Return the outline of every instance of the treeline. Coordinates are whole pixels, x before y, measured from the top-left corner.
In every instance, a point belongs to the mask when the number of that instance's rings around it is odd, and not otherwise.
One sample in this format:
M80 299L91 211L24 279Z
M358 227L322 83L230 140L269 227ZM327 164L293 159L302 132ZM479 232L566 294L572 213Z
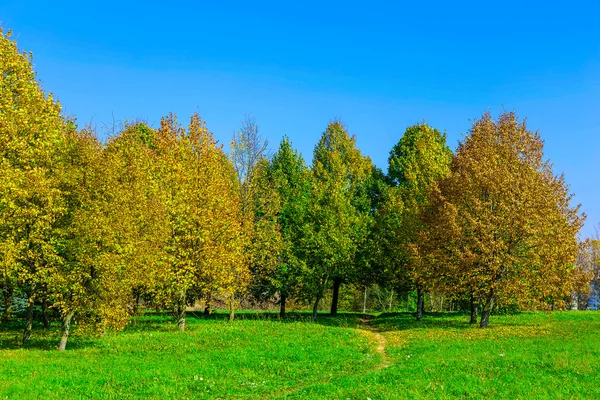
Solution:
M531 308L565 309L574 290L584 290L591 278L587 270L574 267L578 249L577 234L584 221L578 207L571 206L568 186L543 156L543 141L510 111L494 119L488 113L475 122L454 155L446 144L446 135L424 123L409 127L390 153L387 175L361 153L341 122L329 123L315 147L310 167L286 137L271 157L254 121L248 118L232 139L230 155L226 154L198 115L193 115L185 128L170 114L155 129L143 123L130 123L103 144L90 129L79 129L74 121L62 115L59 103L42 91L33 72L31 55L20 53L8 34L0 34L0 287L4 301L4 319L10 318L13 298L23 296L27 299L23 343L29 342L36 303L44 310L57 310L64 326L60 349L65 348L73 316L101 330L125 326L141 304L164 310L174 310L181 330L185 329L185 309L200 299L209 307L213 298L226 302L231 318L242 299L278 302L282 318L289 300L312 305L314 320L321 300L331 292L331 314L336 315L341 285L350 284L363 289L372 285L402 293L417 291L417 318L422 319L425 293L441 294L471 312L471 320L486 328L490 313L497 304Z

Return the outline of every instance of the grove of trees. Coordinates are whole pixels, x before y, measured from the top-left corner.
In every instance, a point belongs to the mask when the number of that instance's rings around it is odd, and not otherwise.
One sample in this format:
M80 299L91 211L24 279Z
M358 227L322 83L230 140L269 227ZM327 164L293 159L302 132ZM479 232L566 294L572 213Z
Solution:
M155 128L141 122L127 124L103 143L92 129L79 127L61 112L60 104L42 90L33 71L31 55L19 51L9 32L0 32L0 288L3 320L15 318L14 305L20 298L25 302L23 344L29 343L36 309L40 310L45 327L52 312L59 316L63 328L59 348L65 350L72 321L96 328L99 333L124 327L143 307L172 311L180 330L185 330L186 307L204 303L207 314L214 303L226 304L232 321L240 304L277 304L283 319L289 305L312 307L314 321L325 298L330 299L330 314L337 314L343 287L366 296L369 286L388 296L416 294L416 319L423 318L426 297L445 300L455 310L470 310L471 322L487 328L491 312L499 306L526 309L564 309L571 306L574 293L580 309L589 297L590 283L599 281L599 240L577 241L585 216L574 206L564 177L555 173L543 152L543 140L512 112L503 112L495 119L488 112L475 122L454 154L446 142L446 135L423 122L409 127L390 152L387 174L380 170L356 147L356 139L339 120L328 124L314 150L312 165L308 165L286 136L272 155L254 119L248 116L232 139L230 154L226 154L197 113L185 127L170 113Z

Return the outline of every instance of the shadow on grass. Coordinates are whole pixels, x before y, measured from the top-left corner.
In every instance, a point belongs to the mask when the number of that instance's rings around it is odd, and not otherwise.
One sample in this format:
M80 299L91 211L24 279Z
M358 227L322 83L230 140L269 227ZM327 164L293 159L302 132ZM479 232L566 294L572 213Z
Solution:
M339 312L337 316L332 316L327 313L319 313L316 324L327 327L351 329L376 330L380 332L402 331L416 329L462 330L473 329L474 325L469 324L469 316L467 312L456 312L426 313L421 321L416 321L414 313L408 312L385 313L377 315L352 312ZM24 321L20 319L0 323L0 350L9 349L32 348L42 350L55 350L61 335L59 321L54 321L49 329L43 329L42 324L36 321L34 325L30 344L24 348L21 343ZM131 321L120 334L131 334L143 332L177 332L177 325L175 317L170 312L157 312L149 311L145 315L133 317ZM243 310L236 312L234 323L242 321L268 321L286 324L291 323L312 323L310 311L300 311L288 312L285 318L280 318L278 311L249 311ZM68 350L96 347L101 346L99 337L81 330L76 325L67 345ZM204 323L227 323L229 316L228 312L218 311L206 316L201 312L189 311L186 315L188 327L197 326ZM520 320L504 320L500 323L505 326L525 326L533 324Z
M28 348L40 350L56 350L62 334L59 323L53 323L48 330L44 328L41 323L33 323L30 342L25 347L22 343L24 324L24 320L13 320L0 323L0 351L5 350L28 349ZM77 333L77 329L75 327L73 335L70 336L68 341L67 350L95 347L97 343L92 336Z
M414 329L430 329L449 330L447 329L461 330L472 329L480 324L470 324L470 312L462 311L457 312L433 312L425 313L421 321L417 321L414 314L409 312L391 313L384 313L371 320L369 325L381 332L392 331L398 331ZM490 326L498 325L515 327L518 326L528 326L537 325L537 323L521 319L508 320L503 318L500 323L496 318L508 315L513 315L524 314L518 311L518 313L502 314L498 315L493 313L490 319Z

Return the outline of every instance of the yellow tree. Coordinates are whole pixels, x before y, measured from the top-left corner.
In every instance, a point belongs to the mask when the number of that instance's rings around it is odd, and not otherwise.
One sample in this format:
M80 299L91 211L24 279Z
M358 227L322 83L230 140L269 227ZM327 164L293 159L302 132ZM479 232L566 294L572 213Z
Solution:
M520 122L513 112L503 112L496 121L488 113L474 123L466 139L461 143L453 160L449 177L443 180L433 194L431 212L425 214L429 230L422 234L427 251L421 261L444 286L454 292L471 292L475 299L483 303L480 326L487 328L490 314L497 301L525 305L529 307L555 305L569 295L572 285L570 276L577 252L577 235L583 220L578 208L570 205L571 196L563 177L554 175L550 162L544 159L542 141L538 133L529 131L524 122Z
M193 294L218 292L226 295L229 300L231 320L233 319L235 294L244 290L248 284L249 275L243 250L246 244L239 194L233 167L198 115L192 117L187 131L177 124L176 119L172 115L162 119L160 128L157 132L157 148L161 158L161 179L164 185L166 206L169 214L169 236L166 247L168 258L162 294L177 308L179 330L185 330L185 311L189 296Z
M32 56L18 51L16 43L10 39L10 32L5 33L0 30L0 253L2 269L2 282L8 292L14 289L15 284L27 294L28 302L26 324L23 337L23 343L29 342L33 312L33 304L40 289L47 285L46 279L59 261L55 245L55 225L58 218L64 213L65 209L53 167L60 161L60 151L64 141L63 132L67 125L65 118L61 114L61 107L50 95L46 96L39 85L32 67Z
M98 197L103 186L101 178L106 171L101 171L102 147L94 135L87 131L78 132L74 129L68 132L62 154L61 162L57 167L58 182L64 201L66 212L62 214L55 227L55 247L60 258L47 278L47 291L53 305L60 313L63 327L62 337L59 346L59 350L65 350L69 334L72 319L76 312L83 318L94 314L98 305L104 282L118 278L103 272L98 242L104 238L102 233L106 231L106 221L97 212L101 204Z
M160 178L160 158L156 150L155 139L155 132L144 123L127 124L125 128L117 137L111 138L104 152L103 163L103 176L106 180L102 197L102 204L94 208L103 214L105 231L102 236L105 249L110 255L112 263L121 267L118 282L113 282L112 292L107 290L105 306L101 309L104 317L114 321L114 311L121 310L120 315L135 312L140 294L152 294L161 277L162 267L166 259L165 247L168 234L168 213L165 207L165 195Z

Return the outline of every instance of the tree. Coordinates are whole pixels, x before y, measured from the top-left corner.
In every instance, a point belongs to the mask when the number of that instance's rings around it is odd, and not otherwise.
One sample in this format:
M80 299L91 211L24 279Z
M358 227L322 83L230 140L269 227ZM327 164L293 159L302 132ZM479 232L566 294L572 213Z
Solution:
M579 243L579 251L576 264L573 273L573 296L579 310L586 310L593 291L600 294L600 241L597 239L591 239L589 238Z
M427 229L420 220L428 205L429 193L437 182L448 174L452 157L452 153L446 142L446 135L424 123L408 127L403 136L391 151L388 160L388 179L391 186L387 197L379 213L379 218L380 246L382 246L384 257L383 263L387 265L386 270L395 275L393 280L403 285L410 284L417 290L417 311L416 316L419 321L423 317L424 295L430 283L425 269L421 268L417 239L420 233Z
M156 145L161 158L161 177L166 195L166 208L169 214L168 218L169 236L166 249L168 255L166 272L162 292L163 297L177 308L179 330L185 330L185 313L188 297L192 293L205 294L217 291L227 295L230 305L230 319L233 319L235 293L245 290L249 279L246 255L243 251L247 243L240 198L233 167L199 116L195 113L192 117L187 131L178 125L173 115L163 118L156 137Z
M318 305L330 283L334 285L331 309L331 315L337 314L337 302L341 283L355 275L359 250L366 242L371 215L367 187L368 179L374 170L371 160L360 153L356 146L356 137L351 137L340 122L331 122L315 147L312 166L313 182L310 203L308 207L303 245L307 264L306 288L307 294L314 299L313 319L316 319Z
M255 291L259 292L259 297L279 295L280 317L285 317L287 299L299 291L305 263L302 257L302 250L300 244L307 205L310 194L310 172L300 154L294 150L288 138L284 137L280 144L279 148L263 171L259 183L259 192L257 206L255 213L258 223L266 226L256 228L256 232L266 232L265 238L260 241L268 243L268 238L272 239L269 246L263 246L267 253L256 265L269 266L255 273ZM268 226L276 232L269 231Z
M164 272L167 255L165 250L169 233L168 212L166 205L166 197L161 174L161 160L156 143L156 132L145 124L146 123L127 123L122 131L117 136L110 139L103 153L100 181L103 189L97 196L99 204L94 205L92 212L100 215L82 216L83 220L95 218L104 221L95 229L102 237L95 239L106 262L111 264L118 270L112 274L118 278L118 282L114 282L111 291L106 292L106 302L97 307L102 314L102 319L115 328L119 328L128 316L136 313L140 294L152 296L164 278Z
M19 52L10 32L5 34L0 29L0 258L0 263L3 267L2 278L5 293L10 295L17 287L28 296L26 324L23 336L23 344L27 343L30 338L33 314L33 305L39 290L47 285L47 279L61 260L57 255L56 240L56 223L65 210L62 196L58 187L54 166L60 163L60 153L68 123L61 113L61 105L50 95L46 96L37 81L32 65L32 55Z
M257 189L255 176L260 173L261 167L265 165L263 162L266 157L266 153L268 146L268 141L261 136L259 128L254 117L247 115L244 120L240 129L234 133L231 143L231 152L230 156L240 183L240 196L244 214L249 215L254 211L254 202L255 192Z
M277 214L280 208L279 198L275 188L268 183L268 172L269 162L266 154L269 142L261 136L255 117L246 116L240 129L235 132L231 144L231 152L230 157L237 174L240 200L241 200L244 226L244 230L248 238L247 247L244 252L248 255L252 290L258 298L268 296L269 292L264 290L265 277L271 274L278 262L278 255L281 251L283 243L281 235L277 222Z
M535 307L559 307L572 288L570 276L577 252L577 234L584 220L578 208L570 205L571 196L563 176L554 175L550 162L544 159L542 141L538 133L527 130L525 122L520 122L513 112L503 112L496 121L487 113L474 123L466 139L461 143L452 162L450 175L442 181L432 195L431 212L424 214L429 230L421 234L428 250L421 261L444 286L455 292L470 292L477 302L483 303L480 325L483 329L488 326L489 316L496 302L513 303Z

